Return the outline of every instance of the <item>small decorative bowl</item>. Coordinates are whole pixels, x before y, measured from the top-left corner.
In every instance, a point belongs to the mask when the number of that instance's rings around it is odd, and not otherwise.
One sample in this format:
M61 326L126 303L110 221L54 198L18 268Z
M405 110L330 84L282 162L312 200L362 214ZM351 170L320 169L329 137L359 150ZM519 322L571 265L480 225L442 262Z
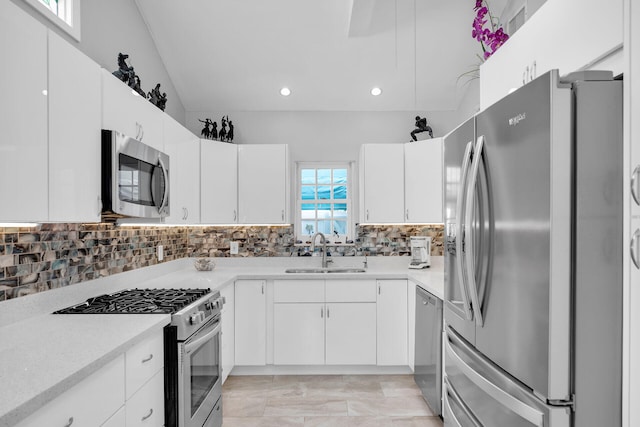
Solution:
M196 258L194 261L194 265L197 271L211 271L215 267L215 263L213 259L211 258Z

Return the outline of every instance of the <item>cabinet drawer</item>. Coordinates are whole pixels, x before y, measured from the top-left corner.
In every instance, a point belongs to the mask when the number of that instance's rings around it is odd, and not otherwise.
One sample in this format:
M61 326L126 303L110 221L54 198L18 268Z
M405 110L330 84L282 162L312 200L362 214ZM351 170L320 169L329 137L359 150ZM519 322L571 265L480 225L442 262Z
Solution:
M376 302L376 284L375 280L327 280L326 285L326 302Z
M158 426L162 426L164 422L164 371L162 369L153 376L151 380L136 392L126 403L126 427Z
M126 352L126 398L127 400L146 382L157 372L164 366L164 357L163 334L160 332L145 339Z
M124 404L124 356L122 355L49 403L18 425L20 427L63 426L70 424L80 426L97 426L102 424Z
M274 302L324 302L325 291L324 286L324 280L276 280L274 283Z

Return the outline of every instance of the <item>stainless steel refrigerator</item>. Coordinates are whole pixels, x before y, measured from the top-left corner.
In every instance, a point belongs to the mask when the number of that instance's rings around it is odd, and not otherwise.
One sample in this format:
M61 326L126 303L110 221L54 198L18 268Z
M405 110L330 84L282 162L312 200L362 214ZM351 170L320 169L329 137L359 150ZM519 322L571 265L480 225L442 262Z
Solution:
M443 412L445 426L521 427L621 426L622 340L622 81L614 80L611 72L582 72L560 78L556 69L533 80L453 130L444 140L445 176L445 368Z

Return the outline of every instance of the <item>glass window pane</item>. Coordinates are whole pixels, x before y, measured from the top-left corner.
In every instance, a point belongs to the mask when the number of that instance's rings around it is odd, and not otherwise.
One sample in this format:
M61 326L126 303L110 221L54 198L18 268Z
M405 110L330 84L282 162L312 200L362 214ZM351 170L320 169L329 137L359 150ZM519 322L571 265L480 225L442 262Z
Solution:
M334 186L333 189L334 194L333 197L335 199L346 199L347 197L347 189L346 185L343 185L339 186Z
M331 169L318 169L317 173L318 179L318 183L321 184L330 184L331 182Z
M318 186L317 188L318 193L317 198L320 199L330 199L331 197L331 187L329 186Z
M302 228L303 234L313 235L315 232L315 221L302 221Z
M325 220L321 221L318 221L318 231L326 235L326 236L330 236L332 232L331 225L331 221L329 220Z
M331 218L331 204L318 204L318 208L317 212L318 218Z
M315 169L302 169L301 172L301 184L314 184L315 182Z
M316 205L314 204L302 204L301 207L301 218L304 219L315 219L315 213Z
M334 169L333 172L333 183L336 184L340 184L347 183L347 169Z
M347 231L347 222L345 221L333 221L333 226L335 231L336 231L341 235L346 235Z
M316 187L314 186L306 185L301 187L301 192L302 200L315 200L316 198Z
M345 219L347 218L347 205L345 204L335 204L334 207L334 212L333 214L334 218L338 218Z

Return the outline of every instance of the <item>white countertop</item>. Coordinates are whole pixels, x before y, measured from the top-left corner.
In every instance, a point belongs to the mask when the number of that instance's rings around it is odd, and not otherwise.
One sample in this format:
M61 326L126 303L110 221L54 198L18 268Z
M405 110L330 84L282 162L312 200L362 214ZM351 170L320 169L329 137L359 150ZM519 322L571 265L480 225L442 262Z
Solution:
M52 312L84 301L88 298L129 288L210 288L217 291L239 279L265 279L324 278L328 279L361 278L391 279L406 277L442 300L444 292L443 257L431 257L432 266L428 269L418 270L408 268L409 257L369 257L367 271L363 273L285 273L286 268L320 267L320 260L316 257L292 257L288 258L215 258L216 268L208 272L195 271L192 259L187 258L77 284L0 303L0 427L12 426L27 416L99 369L151 333L159 331L170 322L170 314L118 315L82 315L82 322L78 322L78 315L53 315ZM363 267L363 257L335 257L333 267Z

